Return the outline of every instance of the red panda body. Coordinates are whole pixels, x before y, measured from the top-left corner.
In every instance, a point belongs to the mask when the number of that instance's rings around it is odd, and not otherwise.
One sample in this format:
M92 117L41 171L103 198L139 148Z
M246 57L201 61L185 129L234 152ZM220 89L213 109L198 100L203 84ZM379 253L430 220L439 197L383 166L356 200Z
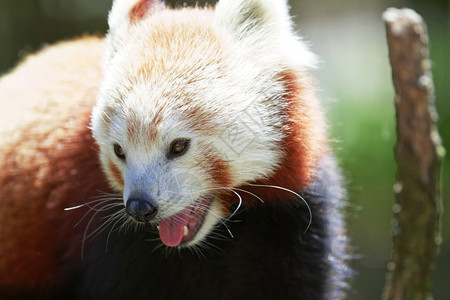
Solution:
M12 73L2 78L0 84L2 144L0 148L0 219L0 299L19 298L23 295L32 295L51 291L67 274L63 266L76 257L80 258L80 242L83 238L82 227L74 227L76 219L81 219L83 211L64 212L64 208L71 207L98 195L98 191L107 188L96 154L95 145L88 127L91 108L95 102L100 76L99 60L104 47L101 38L86 38L82 40L61 44L29 58ZM66 62L66 69L59 68Z
M89 37L56 45L28 58L12 72L0 79L0 141L0 299L343 299L350 272L346 264L349 257L342 211L344 205L340 174L327 143L325 122L306 71L313 58L291 31L285 1L275 4L265 0L221 0L216 9L169 10L159 1L116 0L109 18L110 30L106 39ZM297 48L300 59L293 58L290 46Z

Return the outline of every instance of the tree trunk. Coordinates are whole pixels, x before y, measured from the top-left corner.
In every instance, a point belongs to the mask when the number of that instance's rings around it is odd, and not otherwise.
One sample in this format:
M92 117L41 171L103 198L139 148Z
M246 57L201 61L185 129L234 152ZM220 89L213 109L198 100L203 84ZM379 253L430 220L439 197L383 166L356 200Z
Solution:
M440 164L445 152L436 127L437 115L433 99L433 85L428 54L428 38L425 25L420 16L410 9L397 9L389 8L383 15L386 27L393 81L395 89L395 99L397 126L397 142L395 148L395 157L398 167L397 182L394 186L396 197L396 203L393 207L394 212L393 233L393 249L392 260L388 265L388 275L383 296L385 300L431 299L432 274L441 238L439 225L440 213Z

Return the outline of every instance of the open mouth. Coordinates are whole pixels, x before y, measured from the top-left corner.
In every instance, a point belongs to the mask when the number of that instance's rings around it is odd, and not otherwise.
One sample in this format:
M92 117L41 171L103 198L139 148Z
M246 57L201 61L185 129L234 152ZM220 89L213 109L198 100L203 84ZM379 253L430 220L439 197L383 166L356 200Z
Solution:
M206 216L213 198L212 194L207 196L203 197L201 201L189 206L180 212L162 220L158 227L160 238L164 244L171 247L175 247L187 243L192 240L193 240L204 222Z

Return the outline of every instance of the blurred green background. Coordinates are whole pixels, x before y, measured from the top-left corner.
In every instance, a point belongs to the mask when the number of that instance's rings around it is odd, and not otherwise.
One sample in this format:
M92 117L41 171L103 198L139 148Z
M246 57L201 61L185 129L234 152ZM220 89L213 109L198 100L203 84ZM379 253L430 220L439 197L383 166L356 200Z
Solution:
M319 55L322 61L319 69L314 72L320 83L320 92L331 123L333 142L348 182L349 200L348 218L351 238L360 258L352 263L358 273L348 299L380 299L391 250L390 226L394 199L392 187L395 182L396 167L393 158L393 149L395 142L395 120L392 83L383 23L380 15L388 7L410 7L420 13L427 22L430 36L430 48L438 111L440 115L439 127L446 149L450 150L450 1L440 0L423 1L329 0L312 1L302 0L290 0L298 31L311 43L312 50ZM103 34L106 30L106 18L112 0L0 0L0 74L7 72L24 56L58 40L71 38L86 33ZM435 300L450 300L450 214L444 214L442 220L443 241L435 273L434 290ZM443 206L450 207L450 175L449 158L444 159L442 175Z

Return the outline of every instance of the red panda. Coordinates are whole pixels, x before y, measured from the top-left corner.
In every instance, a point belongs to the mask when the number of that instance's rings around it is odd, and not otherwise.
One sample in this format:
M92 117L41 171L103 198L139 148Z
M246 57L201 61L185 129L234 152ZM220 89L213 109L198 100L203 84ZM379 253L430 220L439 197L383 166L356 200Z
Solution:
M220 0L215 8L170 9L159 0L115 0L108 19L109 31L106 37L86 37L52 46L28 58L0 80L0 168L0 299L343 299L351 273L347 263L350 256L342 211L345 202L340 173L328 143L326 123L315 92L315 84L308 74L316 58L293 31L286 0Z

